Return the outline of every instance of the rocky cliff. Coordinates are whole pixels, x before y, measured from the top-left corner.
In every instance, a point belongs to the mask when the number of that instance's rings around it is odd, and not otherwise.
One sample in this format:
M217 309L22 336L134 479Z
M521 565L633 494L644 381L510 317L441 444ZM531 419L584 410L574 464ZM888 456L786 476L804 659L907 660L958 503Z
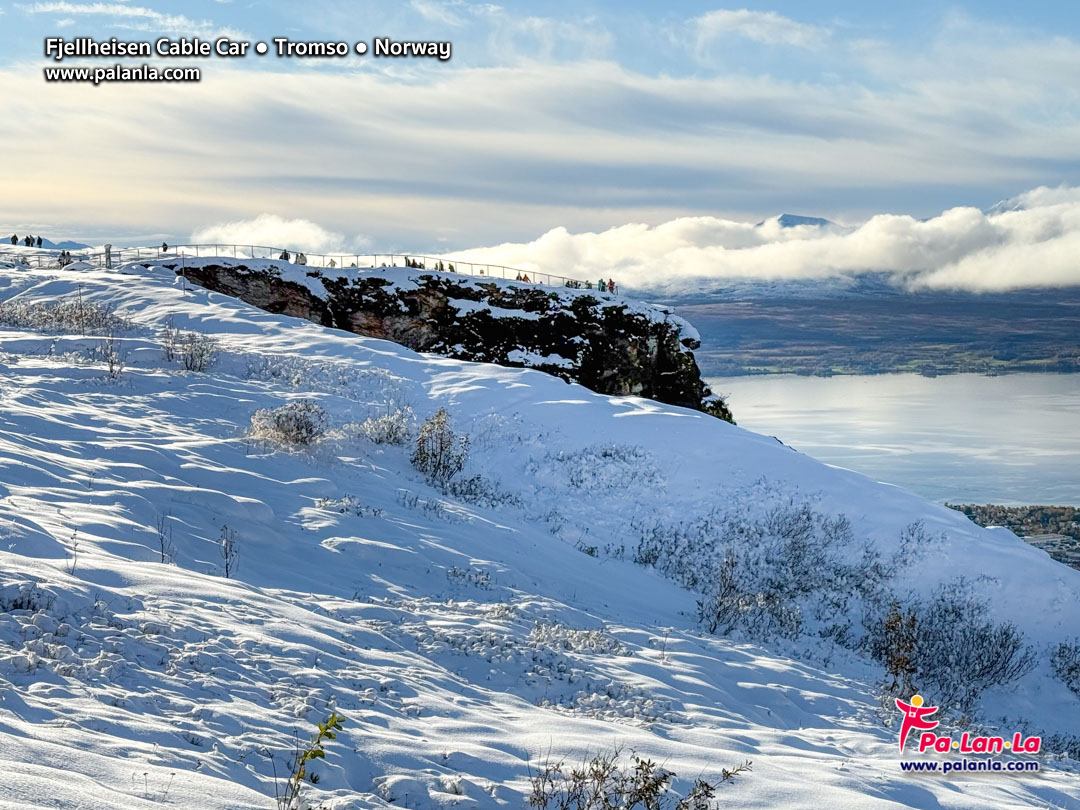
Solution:
M161 262L200 286L238 298L268 311L300 317L328 326L400 343L413 349L468 360L534 368L578 382L597 392L614 395L636 395L699 410L733 422L724 400L712 393L703 381L692 351L700 345L695 329L668 309L594 291L544 287L514 282L403 268L349 269L318 269L262 260L203 259L179 263Z

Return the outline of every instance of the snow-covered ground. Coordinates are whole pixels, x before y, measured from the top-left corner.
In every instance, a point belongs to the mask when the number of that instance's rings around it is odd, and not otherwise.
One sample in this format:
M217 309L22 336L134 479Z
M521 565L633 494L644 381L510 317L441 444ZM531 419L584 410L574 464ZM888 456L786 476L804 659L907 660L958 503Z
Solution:
M131 266L118 272L0 270L0 297L7 302L93 301L132 320L119 337L126 366L115 380L105 373L103 338L0 326L0 761L0 808L269 808L298 734L305 739L332 707L348 719L307 793L324 807L522 807L531 771L545 760L624 745L679 773L678 788L749 759L754 770L717 791L721 808L1080 807L1080 781L1070 761L1046 762L1040 776L919 776L900 773L892 715L875 696L881 668L810 639L766 647L706 635L696 619L696 595L629 560L643 522L685 520L721 509L751 514L762 497L804 500L824 515L847 515L854 535L895 551L905 527L919 519L932 539L899 575L898 587L922 594L961 574L999 617L1012 619L1040 653L1039 666L1019 683L983 697L984 717L1062 733L1079 732L1080 702L1048 670L1045 647L1076 635L1080 576L1005 532L981 530L959 514L801 455L778 443L701 414L640 399L605 397L539 372L448 360L263 312L236 300L183 285L169 270ZM480 495L454 497L427 485L410 464L408 447L372 443L355 424L407 407L421 420L443 406L472 444L466 476L484 475ZM315 398L330 416L332 432L303 453L274 448L247 436L253 412L299 398ZM222 352L206 372L186 371L163 357L162 330L167 326L215 336ZM238 569L226 580L219 540L235 536ZM171 561L161 562L160 524Z

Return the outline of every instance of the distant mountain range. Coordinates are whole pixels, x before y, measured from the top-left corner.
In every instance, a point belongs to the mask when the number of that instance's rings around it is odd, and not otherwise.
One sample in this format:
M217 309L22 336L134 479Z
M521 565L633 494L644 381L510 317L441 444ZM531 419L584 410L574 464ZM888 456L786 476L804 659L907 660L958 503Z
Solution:
M72 241L64 241L57 243L51 241L43 238L41 247L46 249L67 250L75 250L86 249L92 246L86 244Z
M829 220L818 217L813 217L790 214L781 214L776 219L780 226L785 228L803 226L832 227L840 227ZM764 220L758 223L756 227L762 227L769 220Z

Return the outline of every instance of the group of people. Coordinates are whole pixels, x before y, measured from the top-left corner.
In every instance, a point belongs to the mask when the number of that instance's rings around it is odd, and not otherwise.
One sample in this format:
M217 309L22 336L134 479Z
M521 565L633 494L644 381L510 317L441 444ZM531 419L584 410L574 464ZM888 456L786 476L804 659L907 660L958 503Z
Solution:
M26 235L22 240L14 233L9 240L12 245L18 245L20 241L26 246L29 247L42 247L43 240L41 236L35 237L31 235Z
M598 282L597 289L602 292L607 292L612 294L616 294L616 286L614 280L610 279L606 282L602 277Z
M291 255L287 249L283 249L283 250L279 257L279 260L287 262L291 262L298 265L306 266L308 262L306 255L303 253L298 251L295 256Z
M597 283L596 287L599 291L614 294L616 291L616 286L614 280L608 280L600 279ZM564 286L573 289L593 289L593 282L582 282L570 279L566 279ZM527 276L524 280L528 281ZM522 280L519 276L518 280Z

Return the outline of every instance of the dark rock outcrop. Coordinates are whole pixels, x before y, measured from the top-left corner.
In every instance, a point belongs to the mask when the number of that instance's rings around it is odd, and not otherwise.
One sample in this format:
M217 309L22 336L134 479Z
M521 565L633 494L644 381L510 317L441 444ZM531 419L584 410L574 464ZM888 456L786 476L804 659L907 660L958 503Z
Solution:
M211 290L230 295L268 311L306 319L330 327L397 342L418 351L438 353L460 359L534 368L580 383L602 394L636 395L702 411L733 422L724 400L712 394L702 379L692 351L700 345L690 326L665 308L591 293L586 290L556 289L412 269L339 270L304 268L284 263L250 262L217 259L189 262L183 270L188 280Z

